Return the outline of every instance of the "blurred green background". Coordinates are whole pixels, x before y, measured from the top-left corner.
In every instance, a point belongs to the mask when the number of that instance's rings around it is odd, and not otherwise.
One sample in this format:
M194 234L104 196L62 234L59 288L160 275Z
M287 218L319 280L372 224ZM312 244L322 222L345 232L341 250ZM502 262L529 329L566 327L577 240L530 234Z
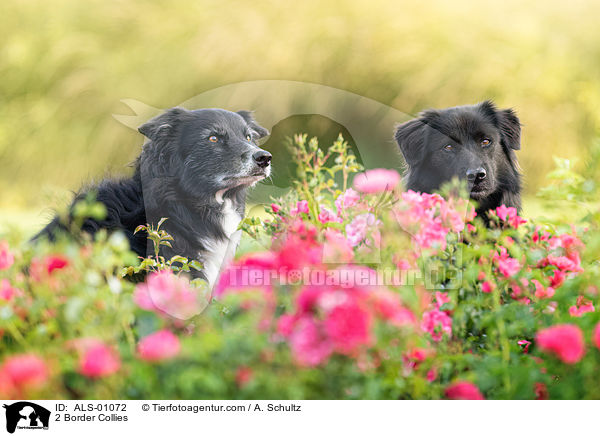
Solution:
M121 99L135 99L157 108L173 107L207 90L237 82L268 79L306 81L343 89L381 102L411 115L425 108L471 104L491 97L501 107L515 107L524 126L523 145L519 157L526 179L526 193L532 195L544 182L544 176L552 166L552 156L586 158L586 150L598 133L600 122L600 41L597 22L600 15L600 3L592 1L417 1L380 1L376 0L279 2L275 1L184 1L92 0L80 1L4 0L0 22L0 226L10 223L38 228L51 214L51 208L67 203L69 190L75 190L84 182L110 174L126 174L142 143L141 135L115 120L111 114L133 114Z

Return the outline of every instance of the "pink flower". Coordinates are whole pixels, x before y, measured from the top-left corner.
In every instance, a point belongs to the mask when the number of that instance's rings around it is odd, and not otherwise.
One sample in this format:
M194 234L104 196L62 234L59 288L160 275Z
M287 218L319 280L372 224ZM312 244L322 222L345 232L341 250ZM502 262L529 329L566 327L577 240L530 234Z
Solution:
M518 260L513 258L509 256L507 251L505 247L501 246L500 249L500 254L496 253L493 254L493 260L495 261L499 271L507 278L512 277L521 270L521 266Z
M52 256L48 256L45 260L46 269L48 274L52 274L53 271L65 268L65 267L69 266L70 262L65 256L59 255L54 255Z
M281 206L277 205L276 203L272 203L271 206L271 208L274 213L277 213L281 210Z
M439 310L444 304L452 302L451 301L447 292L442 292L436 291L435 296L436 304L436 306Z
M33 259L31 264L30 273L32 277L35 281L42 281L46 277L51 275L54 271L63 269L69 266L70 262L68 258L63 255L59 254L57 255L52 255L48 256L41 260L37 259Z
M14 261L14 255L9 251L9 247L8 242L3 240L4 241L0 241L0 271L5 270L9 268L13 265Z
M13 298L22 294L21 290L12 287L8 279L2 279L0 282L0 299L8 302L12 300Z
M524 353L528 353L529 348L531 344L531 342L527 340L519 340L517 343L518 345L523 347L523 351Z
M90 338L86 338L81 340L76 341L75 346L80 350L79 371L82 375L92 378L97 378L107 376L113 374L119 370L121 365L119 356L115 350L98 339Z
M153 311L161 315L168 315L180 319L188 319L198 314L205 308L208 301L201 301L198 291L191 287L188 279L184 277L174 275L171 270L165 270L152 273L147 279L146 283L138 284L134 292L133 298L137 305L143 309Z
M335 350L343 354L350 354L355 350L361 346L369 344L371 340L370 333L371 325L372 321L369 312L363 309L354 301L350 301L343 304L338 305L331 310L328 314L324 324L326 332L333 343Z
M444 333L451 337L452 333L452 318L450 318L446 312L438 310L437 308L424 313L421 325L421 329L431 335L434 341L438 342L441 341Z
M298 320L294 330L290 336L290 344L293 356L300 365L307 366L317 366L329 358L333 350L333 345L316 322L309 316L304 316Z
M445 393L446 397L451 400L483 400L485 399L479 390L477 386L469 382L464 381L460 381L454 383L445 389Z
M337 216L335 213L323 206L321 206L320 209L320 213L318 217L318 218L320 222L326 224L324 223L335 222L340 223L343 221L341 217Z
M0 387L0 395L5 393L9 396L17 395L18 396L25 396L25 391L41 389L46 383L49 376L49 371L45 362L35 354L21 354L14 355L6 359L0 367L0 379L2 379L2 387Z
M557 257L553 256L548 256L548 260L549 264L555 266L561 270L566 271L578 272L581 271L580 262L578 258L573 259L573 258L561 256Z
M482 292L487 293L491 293L496 287L495 283L488 281L484 281L482 284Z
M437 370L436 368L433 368L429 370L426 375L426 380L431 383L432 382L436 379L438 375Z
M360 195L355 191L351 188L349 188L339 195L335 201L335 204L338 211L340 213L346 209L354 207L360 199Z
M298 201L296 205L290 212L291 215L294 216L298 215L300 213L309 214L309 209L307 200L300 200L302 201Z
M555 289L551 287L545 288L538 280L534 279L530 281L534 284L535 288L535 296L541 299L551 298L555 293Z
M506 207L504 204L496 208L496 213L498 217L499 217L501 221L506 221L507 218L511 218L515 216L516 216L517 212L516 208L512 207Z
M442 225L440 219L436 219L428 222L424 222L419 232L415 235L413 239L417 244L419 246L423 248L438 248L443 251L446 247L446 237L449 231L449 230Z
M592 340L595 346L600 350L600 322L598 323L597 323L593 333L593 336Z
M354 179L354 186L356 190L365 193L378 193L392 190L400 183L400 176L397 171L393 170L384 169L379 169L367 170L366 172L358 174Z
M168 330L160 330L145 337L138 343L138 353L141 359L150 362L158 362L172 358L179 354L181 347L178 337Z
M536 343L543 351L553 353L562 361L569 364L573 364L579 362L585 353L583 334L580 328L571 324L562 324L553 326L539 331L536 337Z
M554 288L555 289L562 285L566 277L566 273L560 270L555 270L554 269L553 274L550 278L550 286Z
M522 224L526 223L527 220L519 216L518 216L516 208L512 207L507 207L504 205L499 206L501 207L496 208L496 213L498 217L499 217L501 221L508 221L511 226L517 228Z
M353 248L363 242L367 236L367 232L369 228L375 227L377 224L377 219L372 213L367 213L356 216L351 223L347 224L345 228L348 241Z
M548 241L550 237L550 234L546 231L542 231L542 230L541 226L536 226L536 227L532 236L532 241L535 243Z
M574 317L580 317L584 314L590 312L594 312L595 310L592 301L586 299L582 296L579 296L576 301L576 305L570 307L569 310L570 315Z

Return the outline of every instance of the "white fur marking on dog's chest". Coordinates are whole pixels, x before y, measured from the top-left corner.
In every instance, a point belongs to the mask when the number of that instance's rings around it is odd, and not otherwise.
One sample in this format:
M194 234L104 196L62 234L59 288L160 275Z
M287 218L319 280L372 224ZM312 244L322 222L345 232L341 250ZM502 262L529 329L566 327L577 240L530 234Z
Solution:
M200 253L200 258L203 263L205 276L211 288L214 285L218 277L220 270L224 264L229 262L233 257L241 236L241 232L237 228L241 220L241 216L233 207L231 199L224 199L222 209L222 218L221 227L227 238L220 240L206 240L202 241L206 248L206 252Z

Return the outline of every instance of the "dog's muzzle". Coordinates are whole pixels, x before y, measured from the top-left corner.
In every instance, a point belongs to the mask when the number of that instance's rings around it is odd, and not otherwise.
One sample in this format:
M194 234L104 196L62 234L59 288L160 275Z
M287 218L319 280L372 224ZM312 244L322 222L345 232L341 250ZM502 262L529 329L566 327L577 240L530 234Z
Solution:
M265 168L268 167L272 159L272 155L268 152L264 150L259 150L252 155L252 158L256 165L261 168Z

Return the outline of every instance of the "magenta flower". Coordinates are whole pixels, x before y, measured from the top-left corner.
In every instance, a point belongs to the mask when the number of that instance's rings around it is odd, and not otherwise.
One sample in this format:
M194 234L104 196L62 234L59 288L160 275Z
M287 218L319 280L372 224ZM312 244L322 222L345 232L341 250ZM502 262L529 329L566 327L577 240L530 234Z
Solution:
M573 364L579 362L585 353L585 347L583 338L583 334L580 328L571 324L563 324L550 327L539 331L536 337L536 343L543 351L555 354L559 359L568 364Z
M0 241L0 271L5 270L9 268L13 265L14 261L14 255L10 252L8 242L3 240L4 241Z
M505 247L501 246L500 249L500 254L494 252L493 259L495 261L499 271L507 278L512 277L521 270L521 266L518 260L513 258L509 256L507 251Z
M450 338L452 335L452 318L445 312L436 308L424 313L421 325L421 329L425 332L429 333L434 341L437 342L441 341L445 332Z
M397 171L393 170L384 169L379 169L367 170L366 172L358 174L354 179L354 187L357 191L365 193L378 193L392 190L400 183L400 176Z
M501 205L501 206L497 208L495 212L501 221L507 221L514 228L518 229L520 225L526 223L527 220L519 216L518 216L516 208L512 207L506 207L505 205Z
M482 284L482 292L487 293L491 293L496 287L495 283L488 281L484 281Z
M371 341L370 332L372 320L369 312L358 305L356 301L348 301L333 308L327 315L325 322L325 330L331 340L336 351L343 354L350 354L360 347L368 345Z
M524 353L528 353L529 348L531 344L531 342L527 340L519 340L517 343L518 345L523 347L523 351Z
M545 288L538 280L534 279L530 281L534 284L535 288L535 296L541 299L551 298L555 293L555 289L551 287L549 287Z
M178 337L168 330L160 330L145 337L139 342L137 350L139 357L143 360L150 362L158 362L173 358L174 357L179 354L181 347Z
M577 298L576 305L569 307L569 314L574 317L580 317L584 314L590 312L594 312L595 310L594 306L592 301L586 299L582 296Z
M550 278L550 286L555 289L562 285L566 277L566 273L563 271L559 270L555 270L554 269L553 274Z
M445 389L445 393L446 397L451 400L485 400L484 396L482 395L477 386L469 382L464 381L460 381L454 383Z
M114 374L120 369L121 363L118 353L111 347L97 339L91 338L86 338L75 342L80 351L79 372L83 375L92 378L98 378L108 376Z
M327 360L333 351L333 345L327 337L321 327L309 316L304 316L297 321L295 328L292 332L289 339L292 352L295 359L300 365L307 366L317 366Z

